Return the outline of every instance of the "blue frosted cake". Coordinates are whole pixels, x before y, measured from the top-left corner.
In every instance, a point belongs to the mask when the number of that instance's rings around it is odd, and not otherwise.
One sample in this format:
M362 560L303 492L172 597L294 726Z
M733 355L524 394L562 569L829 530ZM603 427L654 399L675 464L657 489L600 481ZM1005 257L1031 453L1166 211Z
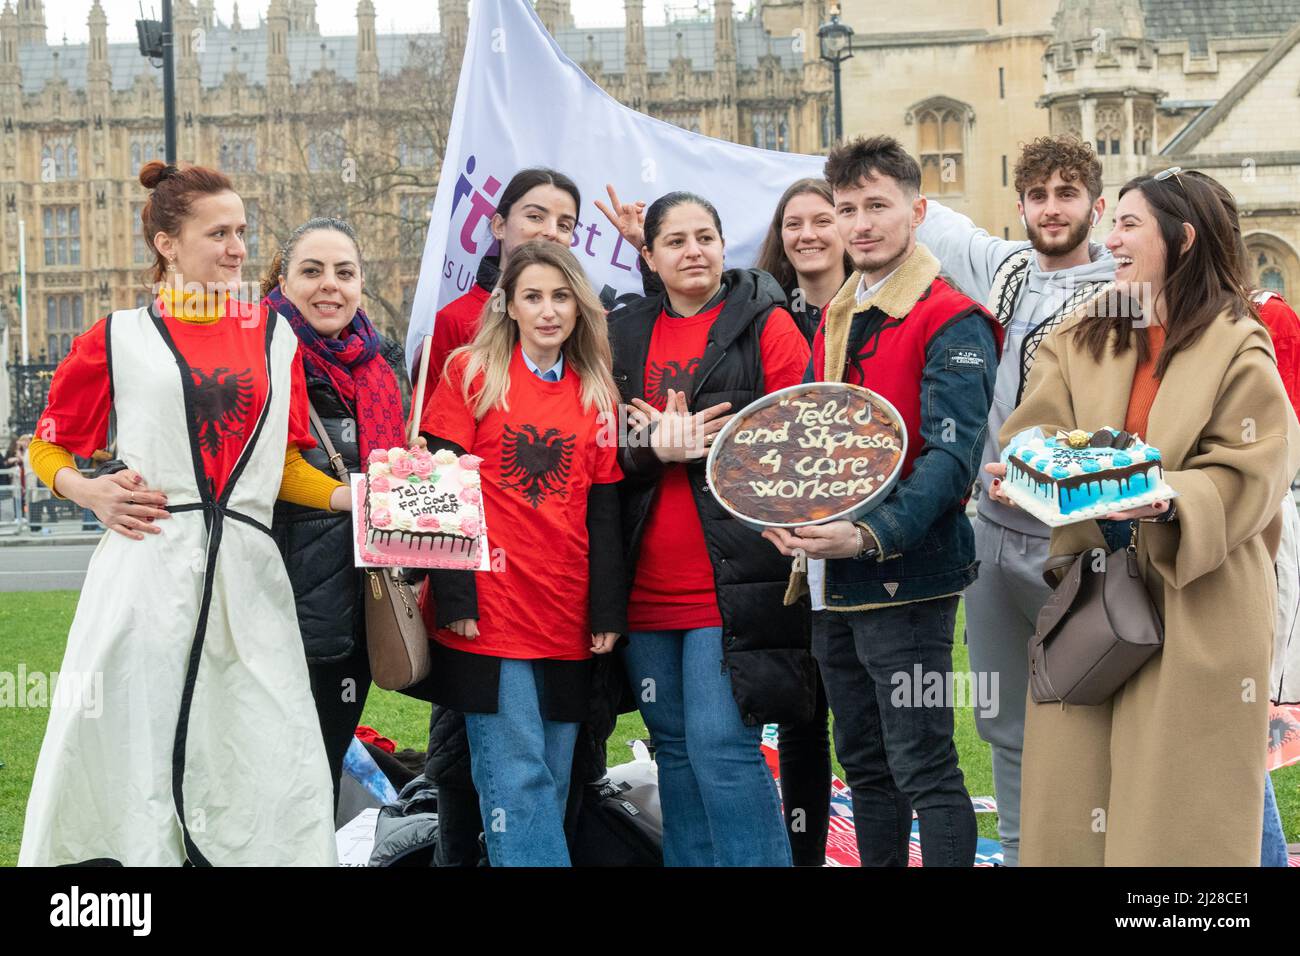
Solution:
M1048 524L1056 525L1101 517L1109 513L1141 507L1173 496L1172 490L1164 483L1160 451L1128 433L1108 427L1092 433L1078 430L1046 438L1036 429L1018 435L1004 451L1001 460L1008 467L1004 487L1008 495L1020 506Z

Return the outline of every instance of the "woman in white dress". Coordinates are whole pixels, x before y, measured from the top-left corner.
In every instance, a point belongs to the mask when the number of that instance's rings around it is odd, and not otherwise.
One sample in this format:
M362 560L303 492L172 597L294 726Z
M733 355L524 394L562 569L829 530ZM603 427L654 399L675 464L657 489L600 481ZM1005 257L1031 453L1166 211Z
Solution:
M66 695L50 715L27 809L19 864L226 865L332 865L336 862L331 781L313 704L291 588L269 530L276 496L318 508L348 509L348 489L307 465L299 449L313 447L296 336L277 314L234 298L245 256L243 204L224 174L200 167L179 168L154 161L141 169L140 181L152 193L141 214L145 240L155 255L154 280L161 293L149 307L112 313L80 337L56 373L33 448L33 467L56 493L92 510L108 529L93 555L67 643L61 679L103 689L93 709ZM70 454L88 455L106 443L110 409L115 414L118 454L127 469L91 480L77 473Z

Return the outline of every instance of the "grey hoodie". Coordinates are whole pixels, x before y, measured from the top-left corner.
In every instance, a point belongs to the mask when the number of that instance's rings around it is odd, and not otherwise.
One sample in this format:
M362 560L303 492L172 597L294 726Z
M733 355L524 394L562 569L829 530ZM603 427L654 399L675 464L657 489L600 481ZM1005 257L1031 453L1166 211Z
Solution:
M983 469L982 465L999 460L998 433L1014 408L1020 389L1020 345L1026 334L1055 312L1081 282L1112 281L1115 272L1111 253L1098 243L1088 243L1091 263L1052 272L1041 271L1037 256L1031 257L1029 271L1004 339L979 475L980 491L976 509L983 518L1019 532L1042 537L1049 537L1050 529L1021 510L1007 507L989 498L987 488L992 479ZM940 261L944 275L963 292L981 303L986 303L998 268L1009 256L1030 246L1029 241L1008 241L990 235L966 217L930 199L926 218L917 233L917 240L927 246Z

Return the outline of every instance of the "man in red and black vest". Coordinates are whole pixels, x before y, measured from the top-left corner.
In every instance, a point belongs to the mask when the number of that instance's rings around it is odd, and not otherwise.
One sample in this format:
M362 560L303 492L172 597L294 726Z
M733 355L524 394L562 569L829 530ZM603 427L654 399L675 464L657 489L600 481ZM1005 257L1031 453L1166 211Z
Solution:
M855 140L831 150L824 172L833 189L837 224L856 269L828 307L815 337L809 381L851 382L870 388L893 404L907 425L908 445L899 481L883 501L856 523L836 521L791 532L775 529L764 533L785 555L806 554L808 574L796 570L786 601L795 600L807 585L813 604L813 647L834 716L835 747L852 791L856 836L863 865L906 866L913 809L918 813L924 865L972 866L977 838L975 819L953 744L953 687L970 685L952 678L952 641L960 594L976 577L973 533L964 509L980 460L998 361L1001 330L983 308L941 280L939 262L914 236L926 213L919 164L891 137Z

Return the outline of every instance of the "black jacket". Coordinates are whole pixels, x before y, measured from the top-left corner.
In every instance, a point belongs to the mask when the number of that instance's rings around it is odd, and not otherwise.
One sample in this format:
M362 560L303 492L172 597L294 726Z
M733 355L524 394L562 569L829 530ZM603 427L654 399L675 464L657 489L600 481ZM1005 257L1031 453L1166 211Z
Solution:
M350 513L337 513L276 501L271 532L282 555L293 588L299 624L307 657L331 662L344 659L364 640L364 604L358 600L363 572L353 566L352 526ZM362 471L354 413L327 381L307 377L308 396L349 472ZM318 446L302 453L305 459L317 469L334 478L324 447L313 425L312 432ZM400 389L404 376L401 351L384 348L381 353L397 375Z
M809 650L809 611L806 599L788 607L783 604L791 563L757 533L729 516L708 491L703 460L686 465L715 577L718 604L723 622L723 653L742 718L746 724L808 721L813 715L815 666ZM722 311L710 330L708 343L688 399L693 411L729 400L737 412L764 394L759 340L771 311L786 304L783 292L771 276L758 270L727 270L722 278L728 292ZM645 395L644 373L653 327L665 302L662 294L647 297L613 312L609 318L615 380L624 403ZM620 450L620 463L625 474L620 496L629 581L633 580L641 539L665 467L650 448L627 441Z

